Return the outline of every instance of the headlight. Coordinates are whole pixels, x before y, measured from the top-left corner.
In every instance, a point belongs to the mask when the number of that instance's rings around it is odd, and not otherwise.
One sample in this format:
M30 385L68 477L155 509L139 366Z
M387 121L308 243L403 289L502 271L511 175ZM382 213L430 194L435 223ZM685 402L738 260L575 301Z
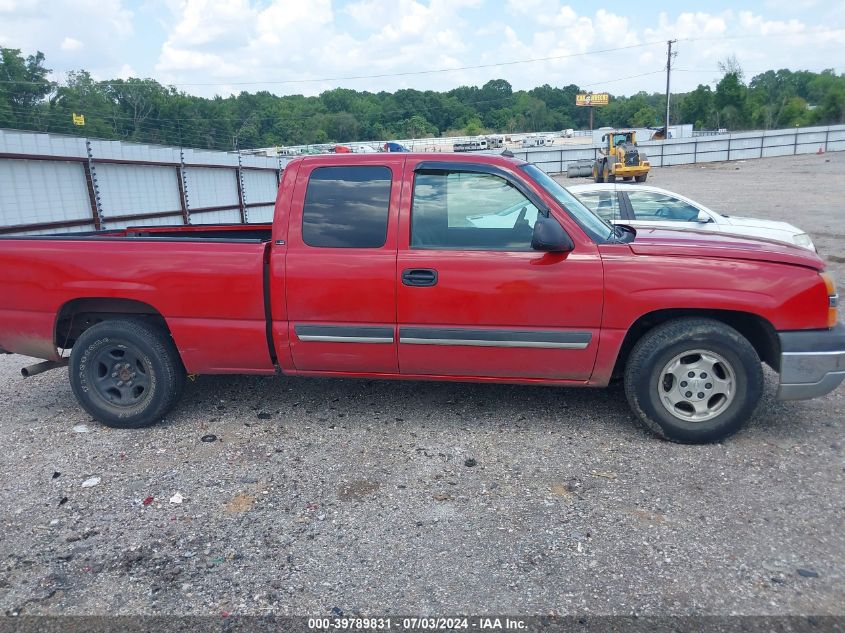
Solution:
M812 241L808 234L804 233L793 235L794 243L799 246L811 250L815 251L816 250Z

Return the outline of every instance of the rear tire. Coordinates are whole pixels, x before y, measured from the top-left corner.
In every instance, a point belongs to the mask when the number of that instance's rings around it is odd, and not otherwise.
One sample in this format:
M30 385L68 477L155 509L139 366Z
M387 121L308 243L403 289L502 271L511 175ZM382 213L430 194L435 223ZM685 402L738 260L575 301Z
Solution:
M624 379L626 396L633 411L650 430L661 438L683 443L705 443L719 440L738 432L753 414L763 392L763 374L760 360L753 346L735 329L719 321L703 318L682 318L665 323L646 333L633 348L626 364Z
M139 319L116 319L104 321L84 331L75 343L70 356L69 375L72 389L79 403L95 420L114 428L137 428L154 424L170 411L179 399L185 386L186 374L176 347L168 333L156 326Z
M642 183L646 181L648 173L640 175L636 176L635 177L635 181L639 183Z
M594 163L593 168L593 178L596 183L603 183L604 181L603 165L598 163Z
M608 163L606 162L604 166L604 181L607 183L614 183L616 178L614 174L612 174Z

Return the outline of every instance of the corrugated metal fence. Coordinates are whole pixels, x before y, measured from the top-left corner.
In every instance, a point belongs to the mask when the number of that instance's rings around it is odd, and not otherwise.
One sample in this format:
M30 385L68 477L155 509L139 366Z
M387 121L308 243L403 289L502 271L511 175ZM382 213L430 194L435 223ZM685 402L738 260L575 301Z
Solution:
M121 228L132 225L156 225L265 222L271 221L278 183L287 158L208 151L7 130L0 130L0 234L41 234ZM845 125L763 131L640 142L653 167L744 159L845 150ZM550 174L563 173L571 162L596 159L600 146L584 144L549 149L513 150L514 155L536 164Z
M708 136L639 142L638 146L644 149L652 166L664 166L749 159L789 155L815 153L820 149L824 151L845 151L845 125L746 132ZM512 150L515 156L534 163L549 174L564 173L569 163L581 160L593 160L599 156L600 145L570 145L554 149Z
M280 174L287 159L149 145L0 129L0 234L44 234L121 228L132 225L155 225L266 222L271 220Z

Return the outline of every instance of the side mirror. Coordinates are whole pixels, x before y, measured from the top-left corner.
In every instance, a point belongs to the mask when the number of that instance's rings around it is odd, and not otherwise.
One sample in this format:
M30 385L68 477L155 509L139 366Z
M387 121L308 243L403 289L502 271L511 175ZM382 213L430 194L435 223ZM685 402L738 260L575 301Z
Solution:
M696 221L700 223L707 223L712 222L712 218L703 210L699 210Z
M558 252L565 253L574 250L574 244L569 236L554 218L538 215L534 225L531 247L535 250L546 252Z

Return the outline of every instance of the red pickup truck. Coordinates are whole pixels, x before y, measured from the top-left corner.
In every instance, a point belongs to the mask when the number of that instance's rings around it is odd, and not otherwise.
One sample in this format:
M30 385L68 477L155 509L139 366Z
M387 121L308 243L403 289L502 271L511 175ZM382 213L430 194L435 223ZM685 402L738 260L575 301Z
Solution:
M73 392L84 409L107 425L126 428L151 424L165 415L181 395L187 374L258 374L448 380L602 387L620 376L634 414L660 436L682 442L710 442L735 432L752 415L763 390L762 360L779 372L778 399L814 398L829 392L845 379L845 325L837 324L835 287L816 254L785 244L706 232L633 229L608 225L537 167L508 156L384 153L301 157L291 162L283 173L272 225L144 227L71 235L3 238L0 244L0 349L48 360L22 371L30 374L67 363Z

